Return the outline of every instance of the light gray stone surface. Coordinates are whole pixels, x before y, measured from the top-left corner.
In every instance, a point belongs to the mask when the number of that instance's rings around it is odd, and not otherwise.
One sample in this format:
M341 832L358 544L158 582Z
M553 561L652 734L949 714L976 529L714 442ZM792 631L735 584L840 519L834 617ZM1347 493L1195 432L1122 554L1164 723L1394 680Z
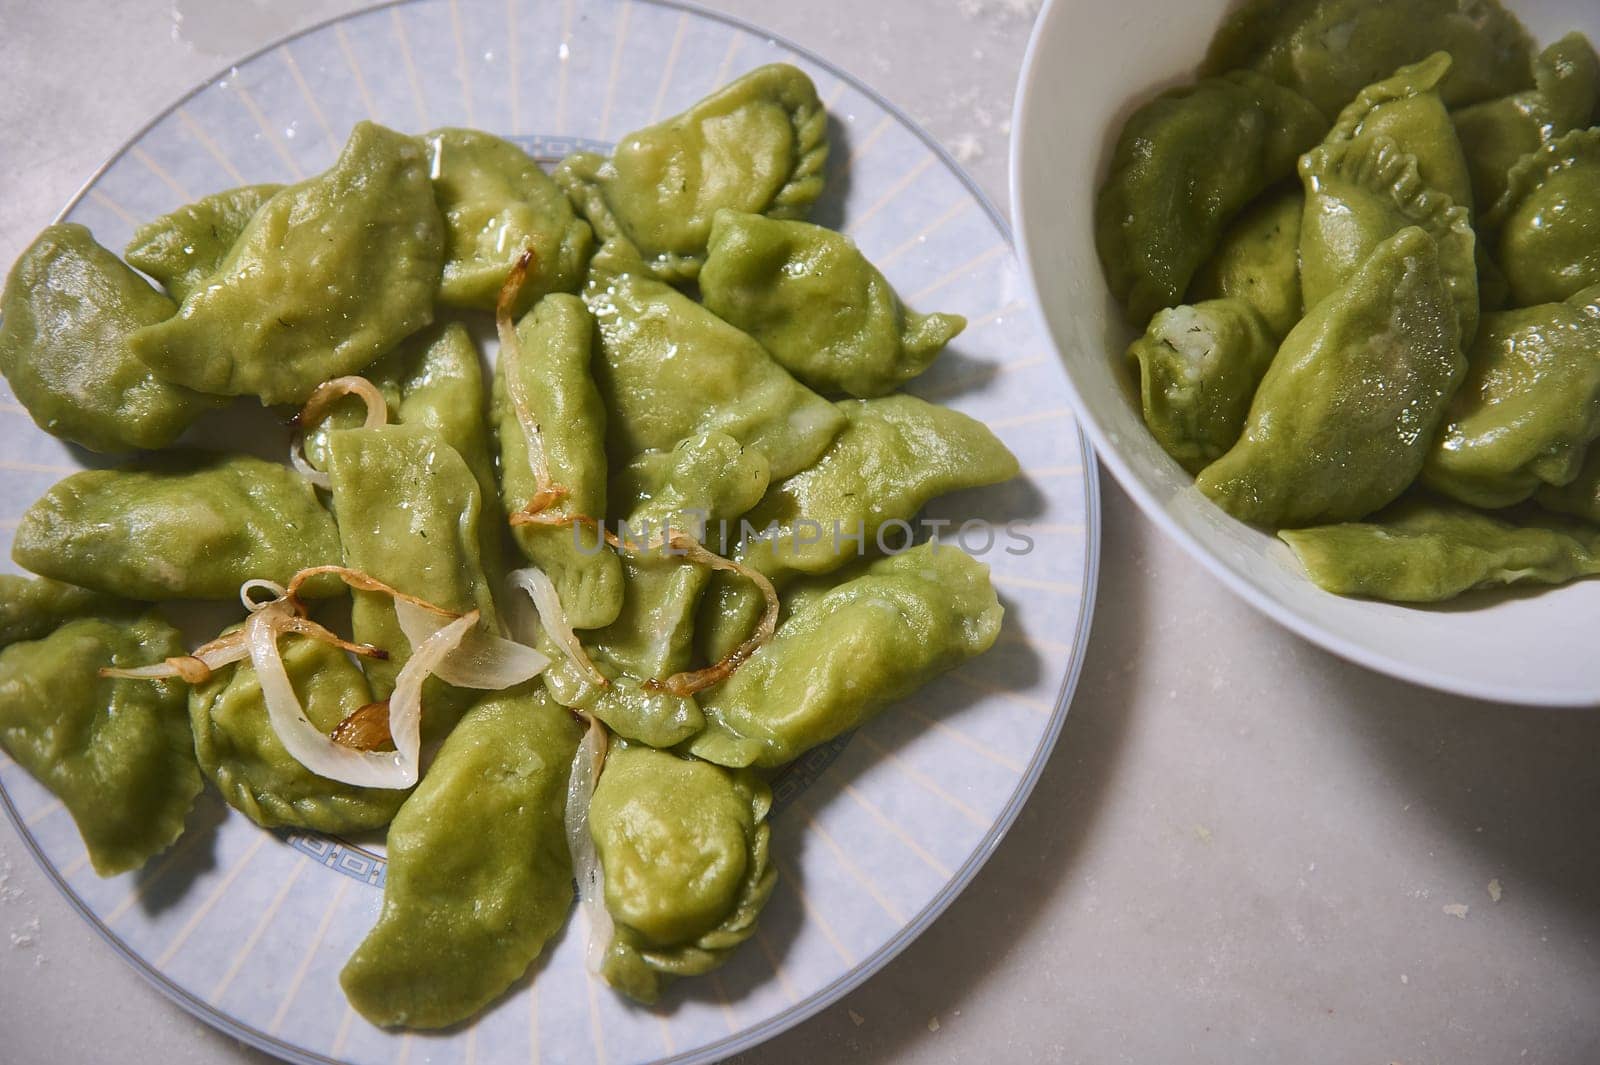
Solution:
M1085 674L1054 759L1016 827L966 894L901 959L834 1008L740 1060L753 1065L799 1062L1010 1063L1354 1063L1418 1065L1595 1065L1600 1045L1600 715L1489 706L1431 694L1363 672L1308 646L1249 611L1155 531L1108 480L1099 604ZM8 263L101 162L158 109L236 56L345 5L257 0L0 0L0 262ZM185 1015L152 990L79 920L38 871L9 826L0 826L0 1060L9 1065L116 1062L139 1065L266 1061ZM1003 206L1009 103L1031 16L1030 0L723 0L714 4L809 46L877 87L948 144Z

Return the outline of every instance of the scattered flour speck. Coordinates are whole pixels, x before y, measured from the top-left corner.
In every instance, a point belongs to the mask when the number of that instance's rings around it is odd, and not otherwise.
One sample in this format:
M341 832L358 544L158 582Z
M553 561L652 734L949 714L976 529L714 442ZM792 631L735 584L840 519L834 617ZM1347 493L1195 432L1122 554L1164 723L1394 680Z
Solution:
M1444 914L1461 919L1465 919L1468 915L1470 909L1469 905L1460 903L1445 904L1442 908Z
M1487 892L1492 902L1496 903L1500 902L1503 896L1503 888L1498 878L1491 878L1487 885Z
M10 943L14 949L27 949L36 945L40 928L40 922L38 917L34 916L21 925L13 929L10 934Z
M1400 976L1400 982L1404 985L1409 985L1409 978L1407 974L1402 973Z
M958 0L958 6L962 13L969 18L985 19L995 21L1010 19L1031 19L1037 12L1040 6L1040 0Z
M24 897L25 893L22 887L11 884L13 867L10 861L0 854L0 903L11 903L19 901Z
M927 1023L927 1028L930 1033L939 1031L941 1026L938 1018L935 1016L929 1019Z
M959 163L965 165L973 163L984 155L984 149L976 136L967 132L954 140L950 146L952 154Z

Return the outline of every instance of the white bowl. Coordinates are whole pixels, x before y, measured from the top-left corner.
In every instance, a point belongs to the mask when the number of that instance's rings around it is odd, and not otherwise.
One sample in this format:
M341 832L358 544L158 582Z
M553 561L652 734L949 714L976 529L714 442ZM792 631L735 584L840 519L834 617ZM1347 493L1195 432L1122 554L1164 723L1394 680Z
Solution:
M1190 477L1159 448L1142 423L1121 359L1132 334L1104 283L1093 240L1093 199L1120 127L1131 111L1159 89L1188 79L1229 4L1228 0L1116 0L1047 0L1035 26L1023 65L1015 112L1010 171L1013 223L1025 274L1064 364L1082 425L1107 466L1150 517L1244 599L1292 631L1352 661L1422 685L1485 699L1527 704L1582 706L1600 705L1600 580L1533 592L1476 593L1440 608L1415 608L1332 596L1308 582L1287 547L1275 538L1231 519L1197 492ZM1542 45L1575 28L1600 42L1600 7L1591 0L1512 0L1511 5Z

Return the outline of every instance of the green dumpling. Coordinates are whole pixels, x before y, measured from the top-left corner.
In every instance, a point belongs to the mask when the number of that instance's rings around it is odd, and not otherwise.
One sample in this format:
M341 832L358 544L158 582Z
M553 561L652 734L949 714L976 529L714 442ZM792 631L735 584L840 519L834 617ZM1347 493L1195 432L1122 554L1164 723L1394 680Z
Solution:
M646 683L638 677L619 671L616 665L602 656L595 655L595 665L609 680L603 689L582 676L565 661L558 658L561 649L542 639L537 648L553 659L545 677L547 687L556 702L579 709L602 722L618 736L654 748L671 748L699 733L704 726L704 719L694 695L680 696L659 688L646 687Z
M430 428L464 460L478 485L480 506L478 525L481 560L487 574L499 574L504 563L504 513L500 505L495 441L482 360L467 328L457 321L423 330L401 349L415 352L412 372L403 379L395 418L400 424Z
M478 554L487 572L499 572L504 560L503 525L491 428L484 406L485 386L480 355L466 327L458 321L436 323L407 339L401 346L362 373L383 395L389 422L432 432L465 462L477 482L480 510L473 522L479 538ZM304 452L313 468L326 472L329 467L329 439L333 432L363 426L367 407L353 395L335 400L315 427L304 436ZM393 672L380 663L370 665L379 675Z
M1239 299L1255 308L1276 339L1286 335L1302 316L1299 252L1300 233L1305 197L1297 186L1265 197L1244 212L1227 232L1214 255L1197 272L1189 290L1189 302L1195 304L1212 300Z
M597 322L600 344L594 372L608 413L607 429L611 456L624 459L648 450L670 449L680 441L704 432L723 432L766 455L775 479L813 465L842 426L843 418L831 404L793 379L755 340L664 283L651 278L618 246L609 246L594 260L585 299Z
M1441 602L1473 589L1523 583L1556 585L1600 572L1600 531L1542 519L1510 521L1456 504L1415 498L1400 502L1368 521L1280 532L1317 586L1336 594L1411 603Z
M593 240L589 226L577 218L561 189L516 145L479 130L445 128L424 135L436 199L445 222L445 255L439 291L440 302L459 307L491 311L514 263L529 246L536 250L536 264L521 292L524 307L546 292L574 292L580 287Z
M686 439L670 450L643 452L619 470L611 483L611 495L630 527L629 532L640 537L659 530L669 519L674 529L685 530L700 540L709 538L700 528L737 518L751 509L762 498L770 482L770 465L762 452L744 446L726 433L710 432Z
M733 438L717 432L687 440L658 462L656 456L643 456L625 472L646 485L626 520L625 540L641 545L661 536L668 528L704 540L703 526L733 520L753 508L768 489L770 471L764 454L741 446ZM662 549L633 550L623 562L628 584L623 611L613 624L593 634L592 642L600 655L636 678L660 680L690 667L695 610L712 572L702 564L688 563Z
M903 306L887 280L844 235L816 225L730 211L718 211L711 230L708 256L699 278L702 303L715 314L754 337L786 369L806 385L821 392L866 398L887 394L927 369L940 350L964 328L966 320L957 315L913 313Z
M495 366L493 412L500 453L501 497L507 513L521 512L540 487L530 462L529 445L512 400L511 389L515 382L530 408L551 479L567 493L547 511L555 516L607 518L606 409L593 375L595 325L581 298L557 293L540 300L516 325L520 358L514 361L503 351ZM623 581L620 563L592 527L520 525L511 530L522 555L551 578L570 624L577 629L597 628L613 621L622 607Z
M352 1006L371 1023L385 1027L442 1028L471 1018L515 983L564 923L572 902L572 869L563 822L568 780L581 733L575 719L534 686L493 694L473 707L448 737L418 787L396 815L387 835L388 873L379 920L346 963L339 980Z
M0 574L0 648L21 641L42 639L66 621L87 616L115 616L139 610L139 605L122 598L42 577L33 578L11 574Z
M1199 473L1199 489L1236 518L1273 528L1356 520L1393 501L1415 478L1465 369L1455 311L1441 273L1436 245L1424 230L1410 226L1381 244L1342 289L1319 302L1285 339L1253 399L1243 435L1229 452Z
M384 395L389 421L431 428L467 461L478 481L493 496L497 494L490 426L484 412L485 387L481 360L468 328L456 320L427 327L406 340L400 347L365 370L362 375ZM327 463L327 436L338 429L360 427L366 416L365 404L352 395L336 399L317 426L306 434L304 450L313 467L324 471Z
M827 116L809 76L791 65L774 63L749 72L673 118L621 137L610 160L586 151L567 157L554 175L601 239L633 246L654 275L669 280L692 280L704 261L714 214L722 208L784 218L803 218L822 190L828 149Z
M484 508L483 524L498 527L499 515L491 513L493 501L498 501L498 485L495 473L491 427L486 411L487 390L480 355L466 327L457 321L427 328L408 340L395 355L410 362L408 369L397 377L394 418L399 424L429 429L461 456L477 481ZM500 539L496 527L495 544Z
M845 429L815 465L773 485L759 503L740 521L738 543L727 545L731 555L781 585L797 576L832 573L854 559L899 545L903 537L893 523L910 521L931 500L948 493L1002 483L1020 472L1015 457L985 425L963 414L904 394L875 399L841 401L838 406L846 421ZM745 579L718 573L714 579L699 637L705 657L713 661L727 654L750 634L764 608L760 592Z
M1496 0L1248 0L1229 15L1212 40L1201 73L1210 74L1250 67L1307 96L1325 114L1332 117L1364 87L1436 52L1450 53L1456 63L1439 89L1444 102L1453 109L1527 88L1533 43L1517 19Z
M93 238L81 224L56 224L45 229L13 266L0 299L0 368L18 399L42 430L95 451L108 452L167 447L202 413L216 405L216 400L159 379L134 353L129 340L138 330L172 317L175 305Z
M1509 284L1482 240L1477 240L1476 245L1476 255L1479 277L1480 313L1503 310L1508 308L1510 301L1510 291Z
M1166 452L1192 475L1225 453L1238 439L1256 389L1277 351L1276 339L1265 321L1248 302L1237 299L1220 299L1158 311L1144 335L1127 349L1140 380L1143 412L1147 427Z
M13 644L0 652L0 746L65 804L86 844L94 870L103 877L131 871L174 842L183 831L184 820L202 786L185 712L185 689L178 682L104 678L97 675L100 667L135 667L187 652L177 631L154 615L120 622L87 617L66 622L43 639Z
M1582 518L1600 526L1600 447L1591 446L1576 476L1568 483L1561 486L1547 485L1541 486L1534 498L1545 509Z
M1323 138L1328 124L1304 98L1254 73L1239 72L1168 91L1135 111L1120 133L1105 183L1099 189L1095 210L1096 246L1112 292L1126 307L1130 322L1142 327L1157 310L1180 304L1196 271L1214 253L1235 216L1267 189L1293 173L1296 158Z
M139 227L124 252L128 263L157 280L175 300L182 302L200 284L217 272L259 208L283 187L274 183L238 187L211 194Z
M330 780L308 770L287 752L269 721L259 679L248 659L217 671L209 680L190 689L188 704L195 749L202 770L227 803L264 827L286 826L332 833L359 832L388 824L409 793L400 790L355 787ZM351 714L373 700L362 670L342 650L312 639L289 635L280 640L283 665L310 722L326 735Z
M137 331L131 341L135 353L162 378L202 392L224 395L255 395L268 404L302 402L321 381L362 370L418 329L431 323L444 255L444 225L434 201L426 156L419 141L371 123L358 123L335 166L326 173L280 191L256 212L208 284L188 294L175 316Z
M692 667L696 612L713 573L703 563L687 561L679 551L642 548L670 530L704 540L704 526L734 519L754 506L768 488L769 476L766 458L724 434L714 433L687 440L668 453L646 453L620 473L621 495L634 501L617 534L632 546L622 564L626 578L623 608L614 622L584 640L599 669L614 681L602 690L563 681L568 677L580 680L568 662L554 659L545 681L558 700L592 713L620 736L656 747L671 747L698 733L705 722L693 698L642 689L642 681L662 680Z
M481 555L488 570L497 571L503 559L503 524L490 423L485 410L485 386L480 355L466 327L458 321L438 323L419 332L364 373L384 397L390 422L431 430L466 462L478 484L481 510L477 521ZM313 468L327 470L328 435L341 429L362 426L367 410L359 399L347 396L335 402L318 426L305 437L304 450Z
M616 928L602 963L602 975L612 987L641 1003L655 1003L665 978L702 974L722 965L731 950L750 937L778 876L769 859L771 792L756 774L728 769L664 752L625 746L609 753L589 807L589 826L604 873L604 902Z
M1513 306L1524 307L1564 301L1581 290L1600 283L1600 127L1572 131L1523 158L1508 174L1508 190L1484 222L1487 229L1498 234L1496 258L1508 281Z
M748 538L736 558L775 579L792 574L832 572L860 552L860 538L872 546L887 521L912 519L931 499L953 492L1000 483L1018 475L1016 458L986 426L965 414L905 394L870 400L846 400L837 404L846 426L828 450L813 466L774 484L744 519L751 528L771 535ZM808 524L817 522L819 536L813 541Z
M321 506L310 483L286 467L243 454L185 452L127 469L85 470L60 481L30 507L21 520L12 545L13 560L40 575L137 600L206 599L234 600L243 581L260 578L286 583L302 568L338 562L339 534L331 515Z
M1492 207L1506 190L1508 174L1517 161L1560 135L1590 125L1600 104L1600 58L1584 34L1573 32L1546 48L1533 62L1533 88L1458 110L1453 117L1471 175L1477 203L1483 211Z
M701 696L708 727L687 747L694 755L722 765L774 768L790 762L812 748L861 725L886 706L992 646L999 633L1003 612L991 585L987 567L950 545L927 543L871 564L860 574L809 600L780 625L774 638L750 656L730 678Z
M1448 53L1439 52L1416 64L1400 68L1391 76L1366 87L1341 111L1325 141L1335 143L1373 137L1389 137L1404 153L1414 156L1423 186L1446 194L1455 205L1472 209L1473 191L1466 160L1452 120L1437 90L1453 65Z
M1480 338L1470 353L1466 380L1450 406L1440 437L1429 453L1423 476L1431 488L1460 501L1483 507L1503 507L1525 500L1543 485L1563 486L1575 479L1591 442L1600 437L1600 284L1564 302L1486 315Z
M1307 192L1300 245L1303 296L1307 310L1344 286L1380 244L1408 226L1419 226L1434 239L1440 271L1455 303L1462 342L1469 345L1476 332L1479 307L1476 238L1468 210L1422 182L1415 158L1386 136L1370 135L1357 140L1325 144L1306 154L1298 165Z
M483 509L480 487L463 458L427 426L402 424L338 430L329 435L329 469L333 506L341 534L344 563L401 591L453 612L481 611L480 627L493 634L499 631L498 614L481 552ZM355 639L387 650L388 658L364 663L376 698L387 698L411 651L388 594L359 590L353 592L352 625ZM439 735L474 695L450 689L435 677L424 690L424 736Z

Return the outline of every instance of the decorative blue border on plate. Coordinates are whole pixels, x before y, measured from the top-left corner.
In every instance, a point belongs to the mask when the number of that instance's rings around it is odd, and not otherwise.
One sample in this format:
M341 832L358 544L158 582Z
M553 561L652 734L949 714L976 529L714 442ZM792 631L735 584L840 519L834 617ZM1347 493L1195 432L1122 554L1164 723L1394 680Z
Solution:
M369 886L381 889L386 882L387 860L358 846L332 836L294 831L284 831L279 834L291 848L309 857L321 866L340 873Z
M557 162L574 152L593 152L607 156L614 147L614 142L581 137L538 134L502 135L520 147L539 163L548 164Z

